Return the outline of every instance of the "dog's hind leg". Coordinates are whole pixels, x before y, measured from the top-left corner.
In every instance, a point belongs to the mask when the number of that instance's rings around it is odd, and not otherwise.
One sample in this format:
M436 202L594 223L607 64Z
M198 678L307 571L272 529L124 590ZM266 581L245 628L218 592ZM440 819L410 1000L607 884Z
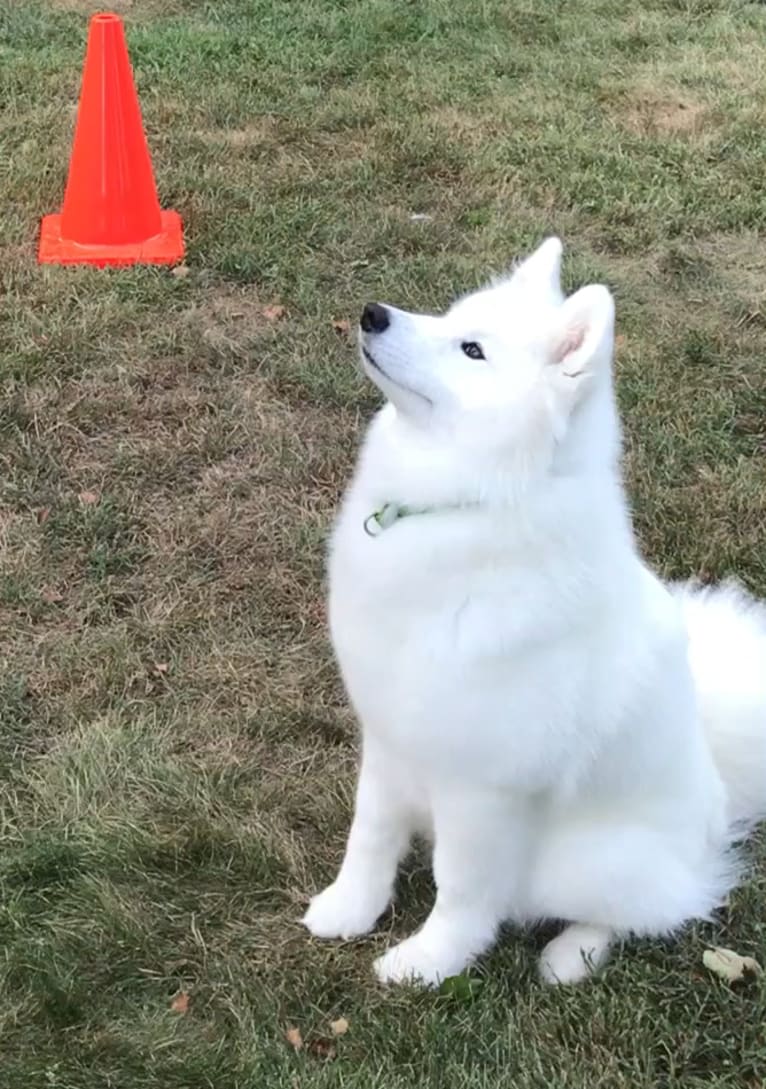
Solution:
M736 872L725 852L681 829L674 839L673 830L621 820L615 814L603 814L599 820L581 820L555 826L544 838L532 869L528 908L530 917L566 919L572 923L543 952L540 969L543 978L551 982L573 982L586 978L606 960L611 941L631 935L664 936L692 918L707 918L730 886Z

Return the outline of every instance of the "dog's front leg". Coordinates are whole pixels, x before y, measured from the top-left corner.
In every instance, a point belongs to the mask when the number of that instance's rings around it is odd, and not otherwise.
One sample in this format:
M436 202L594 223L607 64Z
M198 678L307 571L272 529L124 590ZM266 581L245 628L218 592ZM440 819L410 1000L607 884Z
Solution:
M519 887L528 850L528 829L524 807L510 800L506 794L484 790L473 793L456 787L455 791L446 791L434 799L434 873L437 889L435 906L420 931L392 948L375 962L376 975L384 983L413 981L433 985L464 970L471 962L493 944L499 924L513 913L519 902Z
M354 814L343 862L336 880L320 894L314 896L302 921L312 934L321 938L349 938L369 932L386 908L391 898L398 864L410 845L414 821L402 789L402 777L383 750L374 742L365 740Z

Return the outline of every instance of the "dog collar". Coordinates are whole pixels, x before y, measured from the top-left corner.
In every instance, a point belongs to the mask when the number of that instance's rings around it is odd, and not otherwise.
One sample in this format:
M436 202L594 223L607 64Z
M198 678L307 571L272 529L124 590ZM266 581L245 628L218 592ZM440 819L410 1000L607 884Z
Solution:
M401 519L417 513L427 513L423 511L417 511L411 508L394 503L387 503L383 507L367 516L363 523L364 532L371 537L379 536L385 530L389 528Z
M395 503L387 503L383 507L367 516L362 524L366 534L372 537L376 537L402 519L413 516L456 511L479 505L477 504L458 504L427 508L415 508Z

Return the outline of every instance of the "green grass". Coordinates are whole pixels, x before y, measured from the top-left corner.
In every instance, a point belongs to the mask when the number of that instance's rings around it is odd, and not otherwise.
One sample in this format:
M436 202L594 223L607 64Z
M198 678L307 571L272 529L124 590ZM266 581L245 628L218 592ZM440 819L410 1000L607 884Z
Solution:
M264 1086L609 1089L761 1087L766 1071L763 984L726 989L700 966L708 942L759 955L766 936L764 843L752 846L753 873L716 923L691 928L672 944L635 943L589 988L548 992L534 979L541 934L508 934L478 971L484 985L468 996L378 990L370 978L372 956L423 917L431 891L424 862L416 859L403 877L395 914L366 942L332 945L312 942L296 923L309 894L329 879L342 851L353 786L355 733L328 647L323 614L323 542L374 395L357 380L352 342L331 323L353 318L369 297L418 308L439 308L555 229L566 238L568 284L603 278L619 297L618 389L626 421L626 471L644 552L665 575L737 575L766 595L766 373L764 369L766 8L720 0L576 0L421 0L123 0L129 40L163 202L185 216L189 272L39 268L34 261L37 221L61 202L90 2L0 0L0 896L0 1083L4 1089L260 1089ZM283 1037L290 1025L316 1044L339 1016L351 1025L329 1059L314 1045L296 1054ZM178 990L191 996L187 1014L170 1009Z

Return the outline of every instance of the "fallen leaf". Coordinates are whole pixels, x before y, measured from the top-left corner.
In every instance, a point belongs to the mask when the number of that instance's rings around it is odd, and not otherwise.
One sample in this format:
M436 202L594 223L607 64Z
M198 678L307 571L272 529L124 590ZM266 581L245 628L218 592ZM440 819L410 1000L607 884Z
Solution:
M174 1012L181 1014L185 1014L188 1012L189 1004L189 995L185 992L181 991L175 996L171 1002L170 1007Z
M99 502L100 496L98 492L89 490L86 490L79 493L79 499L82 505L94 505Z
M267 320L272 321L282 320L286 313L286 308L282 305L278 304L274 304L264 308L263 315Z
M41 596L44 601L49 604L60 603L63 599L63 595L55 589L50 587L45 587L41 592Z
M439 995L467 1005L474 1000L483 985L483 981L479 978L469 976L465 974L460 974L444 979L439 988Z
M175 266L171 270L171 275L176 278L181 279L187 277L190 272L190 268L184 264Z
M317 1038L310 1040L307 1044L307 1050L313 1057L325 1060L331 1060L335 1058L336 1053L336 1049L334 1045L331 1041L321 1038Z
M45 523L48 519L50 515L50 508L42 508L36 512L36 517L37 523L41 525Z
M334 331L340 335L348 335L350 328L350 322L345 319L333 319L332 324Z
M330 1026L333 1036L339 1036L344 1035L348 1032L349 1024L347 1020L341 1017L341 1018L330 1022Z
M755 976L762 975L762 969L759 963L752 957L747 956L743 957L734 951L726 948L715 947L704 951L703 956L703 964L712 972L728 982L732 983L742 980L748 973Z
M285 1037L287 1041L293 1048L297 1052L301 1050L303 1046L303 1041L301 1033L297 1027L291 1026L285 1031Z

